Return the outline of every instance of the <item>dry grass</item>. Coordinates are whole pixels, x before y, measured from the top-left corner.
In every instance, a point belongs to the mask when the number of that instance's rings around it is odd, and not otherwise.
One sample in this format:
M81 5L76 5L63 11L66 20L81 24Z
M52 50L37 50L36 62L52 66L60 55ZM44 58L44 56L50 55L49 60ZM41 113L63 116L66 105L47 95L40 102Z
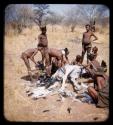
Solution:
M5 75L4 84L4 114L6 118L7 119L11 121L94 121L94 119L92 118L98 117L97 121L101 121L106 119L108 115L108 110L100 109L95 108L95 106L86 104L79 104L75 102L71 102L71 100L66 99L65 103L59 102L57 102L58 96L51 96L46 99L40 99L36 101L34 101L27 97L25 93L24 85L27 81L21 79L21 77L26 75L27 73L26 68L23 61L20 58L21 53L27 49L30 48L34 48L36 47L38 42L36 39L40 33L35 25L32 29L24 29L24 30L21 34L16 36L12 35L4 36L5 46L5 70L4 77ZM51 28L52 27L48 26L48 32L47 32L49 44L50 47L58 48L62 48L67 47L70 51L69 59L72 60L77 54L81 54L81 43L82 33L83 33L85 29L84 28L76 27L76 28L74 33L70 32L64 32L62 28L57 26L56 27L56 32L52 32ZM93 43L93 46L98 46L99 50L99 54L97 59L100 61L103 59L107 62L109 68L109 32L106 28L104 33L95 33L99 39L96 43ZM72 110L71 114L68 114L66 110L69 105L72 109ZM40 60L41 56L39 52L36 56L36 60ZM42 111L47 109L51 110L49 111L51 112L42 113L44 112ZM33 63L31 63L33 69ZM107 74L109 74L109 70L108 70Z

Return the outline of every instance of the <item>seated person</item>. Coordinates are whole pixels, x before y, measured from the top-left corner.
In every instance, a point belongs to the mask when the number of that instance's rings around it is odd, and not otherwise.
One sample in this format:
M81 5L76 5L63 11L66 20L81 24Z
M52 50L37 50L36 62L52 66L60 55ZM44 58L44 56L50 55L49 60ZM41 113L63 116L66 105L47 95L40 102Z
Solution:
M89 57L89 61L87 65L84 65L84 67L88 67L92 68L93 66L93 69L97 70L97 68L101 66L100 63L96 60L94 55L92 54L90 54Z
M94 58L95 59L96 59L98 54L97 51L98 53L98 48L96 46L92 48L92 53L90 54L93 54Z
M96 71L91 69L87 67L87 69L91 74L94 81L94 88L90 86L89 88L88 86L88 92L90 96L91 96L95 103L97 107L101 107L106 108L104 107L109 107L109 80L107 75L105 74L104 69L103 67L98 68Z
M86 70L87 70L91 77L93 82L94 82L94 88L90 86L89 88L88 86L88 91L90 96L91 96L95 103L96 103L97 107L108 107L109 105L109 84L108 77L105 73L105 72L104 68L100 65L99 66L98 60L97 62L94 58L94 56L90 56L90 65L86 66Z
M73 65L81 65L82 63L82 56L81 55L77 55L76 58L77 59L75 59L70 63Z

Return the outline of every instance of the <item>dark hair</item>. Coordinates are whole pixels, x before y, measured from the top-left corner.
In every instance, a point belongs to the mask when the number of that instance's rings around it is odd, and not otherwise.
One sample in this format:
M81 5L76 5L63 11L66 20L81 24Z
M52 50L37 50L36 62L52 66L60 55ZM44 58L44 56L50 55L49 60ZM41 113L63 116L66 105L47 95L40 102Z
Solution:
M43 45L42 44L38 44L37 47L38 48L39 47L43 47Z
M42 27L40 27L41 32L42 31L46 31L46 29L47 31L46 26Z
M76 60L78 63L81 59L82 61L82 56L81 55L77 55L76 58Z
M98 50L98 48L96 46L91 49L97 52Z
M105 61L103 60L102 59L101 66L103 67L107 67L107 65Z
M69 54L69 52L68 48L65 48L64 50L66 54Z
M103 66L104 72L107 72L107 65L105 61L103 60L102 59L101 66L102 68Z
M91 62L94 58L94 55L90 53L88 56L88 58Z
M89 26L90 27L91 27L90 24L86 24L85 27Z

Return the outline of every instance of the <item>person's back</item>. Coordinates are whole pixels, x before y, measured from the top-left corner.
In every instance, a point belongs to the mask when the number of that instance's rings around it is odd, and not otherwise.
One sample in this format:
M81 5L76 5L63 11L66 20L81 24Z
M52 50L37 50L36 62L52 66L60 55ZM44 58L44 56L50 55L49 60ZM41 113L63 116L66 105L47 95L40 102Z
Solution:
M105 74L104 69L103 67L99 67L101 68L97 68L96 72L94 69L93 75L94 74L93 78L94 82L94 88L90 86L89 88L88 86L88 91L90 95L94 100L96 104L97 107L106 108L104 107L109 107L109 77Z
M61 50L59 50L54 48L50 48L49 47L48 52L51 57L56 57L57 59L61 59L62 55L62 54Z
M37 48L32 49L34 48L30 49L28 49L24 52L22 53L26 54L27 58L30 58L34 53L35 52L37 51L38 52Z
M103 73L96 73L95 76L95 86L94 87L98 94L98 100L96 106L98 107L102 107L100 108L105 107L109 107L109 78L104 72L104 71L103 69Z
M95 66L93 67L97 69L99 66L100 68L100 63L96 60L94 60L89 63L93 66Z
M89 57L89 61L88 65L89 65L91 69L95 69L95 70L99 67L101 67L100 63L96 60L94 55L92 54L90 54Z

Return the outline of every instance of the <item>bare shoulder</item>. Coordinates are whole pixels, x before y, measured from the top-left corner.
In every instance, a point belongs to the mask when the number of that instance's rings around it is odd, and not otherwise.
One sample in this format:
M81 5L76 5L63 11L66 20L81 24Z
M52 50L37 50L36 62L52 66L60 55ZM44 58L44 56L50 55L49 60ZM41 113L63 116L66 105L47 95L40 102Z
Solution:
M94 34L91 30L91 35L94 36Z
M83 36L85 33L87 32L83 32Z
M42 34L41 34L37 36L39 37L38 38L42 37Z

